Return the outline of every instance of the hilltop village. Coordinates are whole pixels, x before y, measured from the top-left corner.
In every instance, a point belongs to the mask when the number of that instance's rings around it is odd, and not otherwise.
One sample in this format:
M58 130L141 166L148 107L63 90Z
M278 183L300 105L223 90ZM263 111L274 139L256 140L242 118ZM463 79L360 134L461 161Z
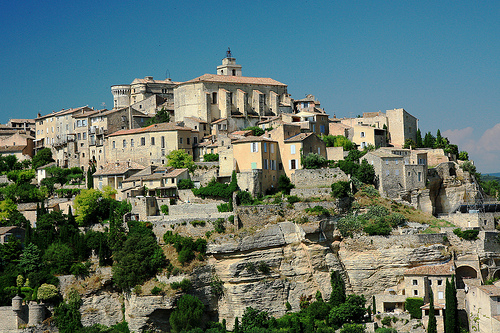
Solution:
M0 256L0 332L337 332L425 332L500 331L500 239L497 230L500 207L497 185L485 188L469 156L438 133L422 135L417 118L403 108L361 113L355 118L330 116L313 94L295 100L287 91L287 85L271 78L243 76L243 70L229 50L216 71L185 82L155 79L150 76L111 87L114 108L98 110L84 106L39 115L33 119L12 119L0 128Z

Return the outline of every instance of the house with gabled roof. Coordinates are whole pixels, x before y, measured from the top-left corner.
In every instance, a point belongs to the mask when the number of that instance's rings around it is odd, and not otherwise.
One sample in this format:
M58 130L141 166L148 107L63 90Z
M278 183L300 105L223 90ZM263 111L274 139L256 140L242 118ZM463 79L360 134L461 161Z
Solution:
M125 180L144 168L145 166L134 162L126 161L118 162L110 162L98 168L97 170L93 175L93 182L94 188L101 190L106 186L109 186L117 191L115 198L117 200L121 200L126 199L122 192L124 179Z

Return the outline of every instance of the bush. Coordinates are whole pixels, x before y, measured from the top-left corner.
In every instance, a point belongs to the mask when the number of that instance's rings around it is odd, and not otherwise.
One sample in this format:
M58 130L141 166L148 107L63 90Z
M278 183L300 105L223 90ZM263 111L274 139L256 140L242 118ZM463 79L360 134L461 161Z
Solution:
M406 311L408 311L413 319L421 319L422 317L422 313L421 306L423 306L424 302L422 298L407 298L405 302L405 307Z
M174 332L188 331L196 327L199 327L202 323L202 318L205 306L197 297L189 295L183 295L177 303L177 307L172 313L169 318L169 322Z
M331 196L335 198L342 198L347 197L351 194L350 182L346 181L339 181L334 183L331 185L332 193L331 191Z
M152 288L151 293L152 295L156 295L163 294L163 290L157 286L156 286Z
M248 272L252 274L256 273L256 268L255 263L251 262L249 262L245 264L245 268Z
M177 185L178 190L179 189L190 189L194 188L194 184L192 180L188 179L180 179Z
M257 126L252 126L244 129L245 131L248 130L252 130L252 135L255 136L260 136L264 134L266 132L263 129Z
M204 227L206 224L206 222L202 220L193 220L195 221L190 221L190 224L195 227L199 226Z
M233 224L234 224L234 215L230 215L228 218L228 222L229 222Z
M304 156L302 156L302 164L305 169L317 169L325 167L328 165L328 160L324 157L321 155L314 153L309 153L308 155Z
M390 224L388 223L386 219L382 218L378 218L374 220L372 220L364 227L364 231L370 235L372 236L375 235L388 235L392 232L392 228Z
M214 177L205 187L200 187L199 189L193 188L192 190L195 195L204 198L208 196L215 197L219 197L228 199L232 197L232 193L236 191L238 188L236 177L236 173L237 172L233 171L231 181L229 184L222 184L217 182Z
M469 240L470 241L478 239L479 230L467 230L463 231L459 228L457 228L453 230L454 234L461 238L465 240Z
M218 205L217 204L217 208L219 212L227 212L232 211L230 203L223 203Z
M350 215L340 219L337 223L337 227L343 237L352 236L353 233L360 230L362 226L362 223L360 218L356 216L352 215Z
M38 289L37 294L37 299L41 301L54 301L59 298L59 293L57 288L55 285L43 283Z
M178 254L178 260L183 264L189 262L195 258L195 251L203 255L205 254L206 250L207 240L200 238L195 241L190 237L184 237L178 234L173 234L172 231L167 231L163 237L164 241L168 244L172 244L176 250Z
M76 276L85 277L89 275L89 271L91 264L90 262L86 262L85 264L83 263L75 263L71 266L70 270L70 274L74 275Z
M381 321L382 325L387 326L391 326L391 317L388 316L384 317Z
M223 233L225 232L224 219L222 218L218 218L217 220L213 222L214 228L214 230L218 233Z
M266 262L262 261L260 261L257 268L261 273L266 274L266 275L270 273L270 268Z
M203 155L203 161L206 162L212 162L219 161L219 154L210 153Z
M190 290L192 286L192 284L190 280L188 279L184 279L180 282L173 282L170 284L171 288L175 290L180 289L184 292L186 292Z
M169 209L168 205L161 205L160 208L161 212L165 215L168 215L169 213Z
M277 190L282 192L288 195L290 194L290 190L294 188L295 187L287 176L282 174L279 178L278 181Z
M293 205L294 203L302 201L301 200L298 196L294 195L289 195L287 196L286 197L288 202Z
M236 195L238 205L252 205L253 203L253 199L250 193L246 191L238 191Z
M325 208L319 205L318 205L311 208L307 208L306 207L305 212L310 214L313 215L324 215L329 216L330 214L330 212Z

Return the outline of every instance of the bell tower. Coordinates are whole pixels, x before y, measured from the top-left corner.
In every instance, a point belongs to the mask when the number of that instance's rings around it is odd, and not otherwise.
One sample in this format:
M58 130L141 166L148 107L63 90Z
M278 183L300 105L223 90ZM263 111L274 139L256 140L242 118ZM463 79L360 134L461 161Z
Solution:
M222 60L222 65L218 66L217 67L217 75L234 76L242 76L242 66L236 64L235 60L232 56L230 48L228 46L228 50L226 52L226 56L227 57Z

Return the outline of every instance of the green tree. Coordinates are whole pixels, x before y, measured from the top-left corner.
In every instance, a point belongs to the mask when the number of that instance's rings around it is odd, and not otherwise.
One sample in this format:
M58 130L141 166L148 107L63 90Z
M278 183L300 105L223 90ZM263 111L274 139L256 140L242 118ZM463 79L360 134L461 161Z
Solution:
M365 326L362 324L344 324L341 330L340 329L340 333L365 333Z
M469 160L469 156L468 152L464 151L461 151L458 156L458 160L467 161Z
M430 133L432 132L427 132L425 135L423 143L423 147L428 148L434 148L435 142L436 142L436 138Z
M67 245L63 243L52 243L45 252L43 256L44 261L54 274L68 274L71 266L74 261L74 253L72 249Z
M44 148L40 150L39 150L32 160L32 168L36 170L36 169L49 163L55 161L52 157L52 153L50 148Z
M127 290L143 282L156 274L162 268L166 266L166 260L162 250L157 243L156 238L152 230L142 223L133 221L129 221L129 232L123 246L115 251L113 255L115 262L112 269L113 273L113 279L116 285L123 290Z
M373 166L369 164L367 160L363 159L360 164L355 173L356 178L362 182L366 184L374 184L375 175L375 171Z
M41 301L52 301L58 298L59 297L59 293L57 288L55 285L43 283L38 289L37 294L37 299Z
M342 198L350 196L351 192L350 182L348 181L339 181L334 183L331 185L332 193L331 191L331 196L335 198Z
M74 206L76 215L76 220L79 226L85 226L90 225L91 220L97 222L96 215L97 210L99 206L99 202L103 196L102 192L98 190L92 189L84 189L75 197L74 202Z
M329 301L330 305L334 306L334 307L338 306L346 301L346 296L345 285L344 281L342 277L338 271L332 271L331 274L331 279L330 281L332 289Z
M87 189L92 189L93 187L93 180L92 171L90 167L89 167L87 171Z
M349 151L355 149L355 145L349 139L344 136L340 135L335 136L331 135L327 135L322 137L322 138L325 143L327 147L343 147L344 151Z
M458 314L458 304L455 285L454 276L452 276L451 282L446 278L445 301L445 319L444 323L445 333L459 333Z
M17 206L13 200L9 198L6 199L0 202L0 220L1 224L6 225L10 225L9 220L12 214L16 211L17 211Z
M24 248L19 261L19 267L26 275L39 269L41 264L40 258L41 260L41 252L35 244L29 243Z
M241 322L241 327L240 327L243 332L251 332L255 329L263 329L261 328L267 329L268 327L269 316L267 312L257 310L251 307L247 307L244 312Z
M418 129L416 135L416 141L415 143L417 148L422 148L423 146L423 142L421 133L420 129Z
M252 126L244 129L245 131L248 130L252 130L252 135L255 136L260 136L264 134L266 132L263 129L257 126Z
M429 306L429 318L428 322L427 333L437 333L437 323L435 315L434 300L433 291L432 293L432 288L429 288L429 297L430 301Z
M190 172L193 172L195 168L195 165L193 161L193 157L185 152L185 151L181 149L179 150L174 150L170 152L167 156L168 160L167 165L176 168L185 168L189 169Z
M172 313L169 318L169 322L174 332L188 331L196 327L200 327L202 323L201 321L205 307L203 303L196 297L191 295L186 294L181 296L177 303L177 307Z
M289 178L284 174L283 174L279 176L277 187L278 191L280 191L288 195L290 194L291 189L293 189L295 187L291 182Z
M54 317L56 325L58 328L60 333L66 333L81 332L82 327L81 320L81 315L79 310L81 303L81 298L75 290L71 290L69 294L67 299L56 307L54 311ZM113 333L117 331L110 331L110 333Z
M416 144L414 140L410 138L405 140L403 148L406 149L412 149L416 148L417 145Z
M161 107L163 108L157 112L156 115L147 122L146 121L146 126L159 123L166 123L170 122L170 115L168 111L165 107Z
M304 168L307 169L317 169L325 167L328 165L328 161L326 158L319 154L313 153L309 153L309 154L305 156L301 156L302 160L301 162Z

